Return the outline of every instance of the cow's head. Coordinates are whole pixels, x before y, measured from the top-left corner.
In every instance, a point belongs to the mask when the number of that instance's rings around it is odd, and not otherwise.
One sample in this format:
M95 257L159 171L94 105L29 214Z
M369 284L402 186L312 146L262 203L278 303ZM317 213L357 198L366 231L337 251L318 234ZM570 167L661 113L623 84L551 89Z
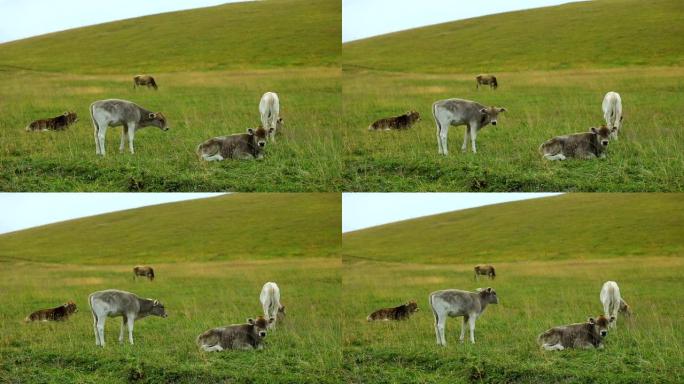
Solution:
M593 331L595 335L599 335L602 338L607 335L608 331L609 324L615 322L615 317L611 316L608 320L604 315L600 315L595 319L590 317L587 321L587 324L589 324Z
M631 308L625 301L621 299L620 301L619 308L619 312L625 314L623 315L631 316L632 312Z
M415 111L416 110L412 110L406 113L406 114L411 122L416 122L421 120L419 112Z
M414 313L418 311L419 311L419 309L416 301L414 300L410 300L406 305L410 313Z
M74 112L66 111L68 112L64 112L64 117L65 115L68 124L72 124L78 121L77 114Z
M151 125L155 126L159 128L164 131L166 131L170 129L167 125L167 121L164 115L160 112L150 112L147 117Z
M154 299L152 308L150 314L164 318L168 316L166 312L163 304L157 300L155 300Z
M259 316L255 319L251 318L247 319L248 324L252 325L253 332L260 338L264 338L267 333L267 329L271 323L275 320L273 318L266 320L263 316Z
M599 128L591 127L591 133L595 135L597 140L602 147L607 147L610 139L611 135L618 130L614 127L610 129L603 125Z
M70 314L75 313L78 311L76 304L72 301L68 301L64 306L66 310L66 312Z
M279 117L277 121L276 122L276 130L279 131L282 127L284 123L284 121L282 117Z
M482 289L482 288L478 289L478 291L484 302L494 304L498 304L498 297L495 291L495 290L490 287Z
M497 123L498 115L502 112L506 112L506 109L492 106L493 107L489 107L480 109L481 117L481 126L484 126L490 123L495 126Z
M263 127L259 127L255 129L253 128L247 128L247 132L251 137L254 143L258 148L262 149L265 147L267 140L267 136L274 131L274 128L269 128L268 132Z

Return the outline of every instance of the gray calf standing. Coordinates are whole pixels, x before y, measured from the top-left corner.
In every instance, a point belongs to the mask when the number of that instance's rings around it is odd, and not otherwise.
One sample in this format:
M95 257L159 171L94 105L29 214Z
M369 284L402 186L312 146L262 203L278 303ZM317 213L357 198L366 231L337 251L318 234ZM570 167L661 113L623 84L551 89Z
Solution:
M463 317L462 328L459 340L463 343L465 332L466 321L470 325L470 341L475 344L474 333L476 319L481 316L488 304L498 304L498 298L495 291L491 288L487 288L472 292L454 289L443 290L434 292L429 295L429 302L432 309L435 321L435 331L438 345L446 346L445 327L447 317Z
M466 125L465 133L462 151L466 151L468 138L470 135L471 141L471 148L473 153L477 153L476 144L477 132L488 124L497 125L497 120L499 112L505 112L506 108L488 107L473 101L453 98L434 102L432 108L433 114L437 127L438 148L439 154L448 155L447 144L447 140L448 130L451 125L455 126Z
M105 137L107 128L122 125L123 129L119 150L123 153L125 146L125 141L128 140L129 144L130 152L134 154L134 147L133 143L136 130L148 126L155 126L166 132L169 128L166 119L161 112L152 112L143 108L132 102L124 100L114 99L107 99L92 103L90 107L91 116L94 128L94 134L96 145L96 154L105 156Z
M140 298L136 295L132 293L120 290L110 289L111 290L98 291L89 295L88 301L93 315L95 338L96 336L96 345L104 347L105 343L104 331L106 318L111 317L123 316L119 339L119 342L123 342L124 326L127 326L129 334L129 342L133 345L133 331L134 321L151 315L163 317L167 317L164 306L158 300Z

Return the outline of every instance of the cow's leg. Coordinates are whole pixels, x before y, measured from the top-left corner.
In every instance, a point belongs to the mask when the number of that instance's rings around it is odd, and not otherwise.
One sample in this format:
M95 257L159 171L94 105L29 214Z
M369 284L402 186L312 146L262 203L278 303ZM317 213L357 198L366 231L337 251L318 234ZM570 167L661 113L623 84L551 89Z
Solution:
M100 127L99 126L97 133L97 137L99 145L100 151L100 155L104 156L106 153L105 145L105 141L107 126L105 125Z
M567 158L561 153L559 153L555 155L553 155L546 153L548 154L544 154L544 158L545 158L548 160L554 161L555 160L564 160Z
M471 148L473 153L477 153L476 145L477 131L477 125L472 124L471 123L470 128Z
M218 154L212 155L210 156L206 154L202 154L202 158L206 161L221 161L225 159L219 154L221 153L216 153Z
M544 343L542 346L543 349L551 351L558 350L563 350L564 348L561 343L553 344Z
M460 335L459 340L462 343L464 341L465 331L466 325L468 322L469 317L466 315L464 315L462 321L462 326Z
M221 351L224 349L219 345L221 344L217 344L212 346L202 345L201 347L203 350L207 352Z
M467 144L470 132L470 126L468 125L465 126L464 140L461 149L462 152L466 152L467 148Z
M130 316L130 314L127 319L128 330L129 336L129 340L130 344L134 344L133 337L134 320L134 316Z
M444 155L448 155L448 145L447 147L448 139L448 134L449 124L440 124L439 141L440 139L442 150L442 154Z
M126 140L128 140L128 127L125 123L123 126L122 133L119 150L121 154L122 153L124 152Z
M471 343L475 343L474 333L475 329L475 325L476 317L475 315L471 315L468 320L470 329L470 337Z
M439 315L435 316L435 331L437 340L437 344L440 345L444 346L446 345L445 334L445 330L446 314L445 314L441 316Z
M128 126L129 130L128 135L129 147L131 154L134 154L134 138L136 126L135 124L131 124Z
M100 339L97 325L98 321L97 322L97 317L93 311L93 328L96 340L96 346L99 346L100 344Z
M96 324L98 334L99 336L100 346L104 347L105 345L105 340L104 333L106 317L107 316L103 315L98 317L97 322L97 326Z
M127 319L125 315L123 317L122 315L122 320L121 325L119 339L119 343L123 343L124 331L125 325L126 327Z
M436 135L438 143L438 154L443 154L443 151L441 137L440 132L441 134L441 126L439 122L435 116L436 122Z
M94 138L96 146L96 155L100 155L101 154L101 150L98 135L98 131L99 131L97 122L93 121L94 123Z

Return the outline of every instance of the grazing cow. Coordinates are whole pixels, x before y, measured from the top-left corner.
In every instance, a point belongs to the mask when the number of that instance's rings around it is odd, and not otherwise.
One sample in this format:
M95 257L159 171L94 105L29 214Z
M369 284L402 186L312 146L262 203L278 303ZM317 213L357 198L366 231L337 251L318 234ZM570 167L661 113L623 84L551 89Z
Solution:
M476 76L476 89L479 89L480 85L490 85L490 89L497 89L498 85L497 78L493 75L483 74L479 74L481 75Z
M154 88L157 91L158 87L155 80L152 76L148 75L137 75L133 77L134 83L134 89L138 86L145 86Z
M620 312L630 316L631 312L629 305L622 299L619 288L616 282L612 281L608 281L604 283L600 292L600 300L604 309L604 314L606 318L614 318L615 321L610 322L610 327L616 327L618 315Z
M62 305L54 308L46 309L39 310L32 313L24 319L25 322L40 321L62 321L67 319L72 314L77 312L77 306L72 300Z
M615 321L614 317L609 319L602 315L595 319L590 317L587 322L554 327L539 335L537 340L543 350L562 350L566 348L603 348L603 338L607 335L609 324Z
M463 316L462 328L459 340L463 343L466 323L469 323L471 343L475 343L474 332L476 319L481 316L488 304L498 304L498 298L495 291L491 288L479 289L475 292L452 289L444 290L433 292L429 295L429 302L433 312L435 323L435 332L438 345L446 346L445 327L447 317L456 317Z
M606 125L611 131L611 139L617 140L622 123L622 106L620 94L611 91L605 95L602 104L602 108Z
M474 101L455 99L440 100L433 103L432 109L437 128L438 150L440 154L448 155L447 144L447 138L449 127L452 126L466 125L464 140L461 150L466 152L468 138L470 135L471 141L471 148L473 153L477 153L476 144L476 140L478 131L490 123L496 126L498 116L500 112L505 112L506 108L492 107L487 107Z
M609 129L604 125L599 128L592 127L589 132L579 133L555 137L541 144L539 150L545 159L550 160L564 160L569 157L583 159L603 158L608 145L611 133L615 128Z
M60 115L52 118L42 119L34 121L27 125L25 129L27 132L34 131L46 131L53 130L55 131L64 130L74 123L78 121L77 114L74 112L69 112L67 111Z
M493 279L496 277L495 268L491 265L478 265L474 267L475 279L479 281L479 275L485 275L489 277L487 278Z
M197 146L196 151L197 155L202 159L208 161L220 161L226 159L259 159L263 158L263 153L267 140L268 132L273 132L272 128L267 131L261 127L255 129L248 128L247 133L216 137L207 140Z
M120 290L110 289L111 290L98 291L90 294L88 300L93 316L93 323L96 340L96 345L104 347L105 343L104 331L106 318L111 317L123 316L119 338L119 342L123 342L124 326L127 326L129 335L129 342L133 345L133 331L134 321L150 315L166 318L167 314L163 305L158 300L141 298L132 293Z
M206 331L197 337L196 342L201 350L209 352L226 350L227 349L239 349L244 350L263 349L263 339L266 337L268 325L275 319L266 320L264 317L260 316L255 319L249 318L246 324L238 324L215 328Z
M278 116L280 112L279 107L279 98L277 94L273 92L267 92L263 94L259 104L259 108L262 126L263 127L268 130L270 140L275 141L275 135L279 127L282 123L282 119Z
M260 301L264 312L264 316L269 322L269 327L275 328L277 322L284 320L285 314L285 306L280 303L280 290L277 284L273 282L266 282L262 288L260 295Z
M154 270L152 267L148 266L137 266L133 268L134 276L134 281L138 276L142 276L148 278L148 280L153 281L155 277Z
M418 121L420 121L420 114L416 111L409 111L401 115L387 118L380 119L374 122L368 127L368 130L385 130L387 131L393 129L397 130L410 128L414 124Z
M367 317L367 321L374 321L381 320L385 321L396 320L407 320L411 315L419 310L418 306L415 300L412 300L407 303L397 307L389 308L384 308L376 311L372 313Z
M94 102L90 106L91 116L94 128L94 134L96 145L96 154L105 156L105 137L107 128L122 125L123 129L119 151L123 153L126 140L128 140L130 152L134 154L134 138L136 130L144 127L155 126L166 132L169 128L166 119L161 112L152 112L145 109L130 101L115 99L108 99Z

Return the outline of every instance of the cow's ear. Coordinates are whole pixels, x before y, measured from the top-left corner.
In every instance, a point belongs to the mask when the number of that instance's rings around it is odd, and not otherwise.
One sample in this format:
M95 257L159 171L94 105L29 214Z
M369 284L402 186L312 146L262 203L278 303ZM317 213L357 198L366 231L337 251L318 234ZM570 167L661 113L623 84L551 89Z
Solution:
M283 118L281 116L278 120L278 122L282 123L283 122Z
M269 318L268 323L270 324L274 322L275 318Z
M271 133L275 130L275 129L271 127L272 128L269 128L268 132Z
M255 320L251 318L248 318L247 321L249 324L253 325L255 324Z
M617 131L617 127L613 127L612 129L611 127L611 132L616 132Z
M69 112L63 112L65 113L62 115L67 116L69 115Z
M149 119L154 119L156 116L156 114L154 113L149 113L148 116Z
M588 323L593 324L595 324L595 319L592 317L591 316L588 320Z
M480 113L485 114L487 113L487 109L486 108L482 108L481 110L480 108Z
M154 300L153 304L154 306L158 306L159 305L159 301L158 300Z
M252 128L248 128L247 131L248 134L253 136L255 133L254 129Z
M615 316L611 316L609 320L609 323L613 323L616 319Z
M486 291L488 292L486 293L491 293L492 292L492 288L490 287L488 287Z
M506 108L502 108L504 107L500 108L499 107L499 112L506 112L507 111Z
M592 127L590 128L592 133L594 134L598 134L598 132L596 128L594 127Z

